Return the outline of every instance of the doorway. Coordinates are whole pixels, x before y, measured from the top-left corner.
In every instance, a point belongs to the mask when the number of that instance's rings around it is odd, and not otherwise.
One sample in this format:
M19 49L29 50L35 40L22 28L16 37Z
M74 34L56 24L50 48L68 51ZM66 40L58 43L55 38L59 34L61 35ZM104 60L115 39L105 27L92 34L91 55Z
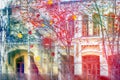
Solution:
M16 73L24 73L24 56L22 56L18 58L16 60Z
M82 73L85 79L86 80L99 80L100 74L100 65L99 56L93 55L85 55L87 56L82 56Z

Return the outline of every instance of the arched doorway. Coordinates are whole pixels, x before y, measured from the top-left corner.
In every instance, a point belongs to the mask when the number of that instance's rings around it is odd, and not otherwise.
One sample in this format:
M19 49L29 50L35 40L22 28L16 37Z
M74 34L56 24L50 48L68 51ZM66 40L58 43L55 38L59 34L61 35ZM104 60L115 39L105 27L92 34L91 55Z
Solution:
M36 62L34 60L34 54L31 52L28 54L27 50L19 49L17 49L8 53L8 67L11 68L12 66L12 70L15 74L14 78L17 78L14 80L19 80L17 79L22 80L27 80L27 78L32 78L34 80L43 80L43 78L39 71L39 69L43 69L38 65L40 64L36 64ZM29 73L30 76L28 76ZM41 68L38 68L39 67Z
M24 56L20 56L22 57L18 57L16 60L16 73L24 73Z
M12 67L14 72L17 73L23 73L27 74L29 71L28 67L29 68L28 60L29 62L28 55L28 54L27 50L21 49L17 49L8 53L8 61L9 67ZM31 52L30 51L29 55L33 57L34 57L33 53Z
M99 56L93 55L84 55L86 56L82 56L82 74L85 80L99 80L100 74L100 63Z

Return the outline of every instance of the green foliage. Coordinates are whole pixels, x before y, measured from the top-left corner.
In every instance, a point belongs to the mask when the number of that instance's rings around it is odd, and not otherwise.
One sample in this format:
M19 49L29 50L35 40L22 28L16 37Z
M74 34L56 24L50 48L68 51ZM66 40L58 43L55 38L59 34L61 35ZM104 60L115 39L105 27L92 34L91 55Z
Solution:
M8 37L7 42L23 42L23 43L28 41L28 28L24 25L26 24L23 24L23 22L18 20L14 18L11 18L10 21L10 31L8 36L7 34ZM32 35L30 35L30 39L29 40L33 40L31 41L35 40L35 37ZM22 36L22 38L19 38L18 35L20 32Z

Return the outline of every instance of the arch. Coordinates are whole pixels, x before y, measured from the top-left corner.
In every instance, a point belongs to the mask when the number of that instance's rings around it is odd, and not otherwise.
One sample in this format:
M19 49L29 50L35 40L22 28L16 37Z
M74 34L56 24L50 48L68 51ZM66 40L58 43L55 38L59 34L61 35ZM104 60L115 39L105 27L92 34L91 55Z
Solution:
M27 54L28 52L28 51L24 49L18 49L8 52L8 64L12 65L13 63L12 64L13 58L17 55L21 55L23 53L27 55L29 54ZM31 55L33 55L33 53L32 52L28 53Z
M42 70L43 70L45 69L40 66L38 66L40 65L36 63L34 59L34 54L31 52L30 51L28 55L28 51L24 49L17 49L15 50L14 50L8 53L8 66L9 70L16 74L18 76L20 77L18 78L22 78L24 75L25 79L27 76L26 75L30 73L32 78L34 78L36 80L38 78L43 78L40 74ZM12 66L12 70L10 70L11 68Z
M32 57L35 55L31 52L29 52L29 55L28 53L28 51L24 49L17 49L15 50L14 50L8 53L8 67L12 66L14 72L18 72L17 71L17 61L20 57L24 57L23 58L24 63L23 61L24 69L24 73L28 73L28 66L29 68L28 62L29 58L28 60L28 55L33 56ZM22 65L20 64L18 64L18 65Z
M90 50L88 51L82 51L82 56L92 55L99 56L101 52L97 51L93 50L95 51Z

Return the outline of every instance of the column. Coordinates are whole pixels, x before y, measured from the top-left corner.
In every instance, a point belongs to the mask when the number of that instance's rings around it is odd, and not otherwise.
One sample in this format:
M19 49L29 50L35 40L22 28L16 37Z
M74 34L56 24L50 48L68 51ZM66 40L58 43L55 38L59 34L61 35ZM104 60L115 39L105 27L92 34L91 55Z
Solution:
M81 50L81 46L79 42L77 42L75 46L75 55L74 54L75 59L74 57L75 61L74 59L75 68L74 66L75 71L74 69L75 72L75 75L82 75L82 59ZM76 55L77 50L78 50L78 53ZM78 46L78 49L76 49L77 48Z

